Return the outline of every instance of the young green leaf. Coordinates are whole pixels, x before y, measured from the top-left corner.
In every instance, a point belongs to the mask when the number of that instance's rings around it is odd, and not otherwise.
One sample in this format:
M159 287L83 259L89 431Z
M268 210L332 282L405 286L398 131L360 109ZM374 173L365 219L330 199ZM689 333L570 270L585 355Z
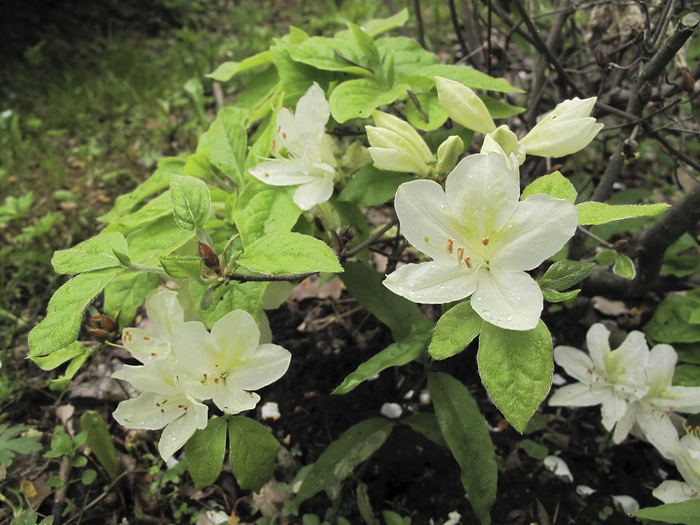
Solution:
M605 266L609 266L615 263L617 256L617 252L612 249L605 249L595 254L595 259L600 265Z
M554 303L563 302L574 298L580 293L581 289L576 289L565 292L561 292L547 288L542 288L543 298L550 303Z
M390 345L373 356L362 364L353 372L346 377L343 381L332 393L337 394L345 394L355 389L358 385L389 367L400 366L419 358L425 351L432 327L432 323L424 320L421 325L425 328L421 331L415 331L404 340Z
M111 480L115 479L119 472L119 460L117 452L113 442L111 434L102 416L97 412L93 410L88 410L81 415L80 420L82 430L87 432L87 438L86 442L97 459L109 476Z
M227 423L226 418L218 417L209 420L206 427L195 432L185 445L185 451L189 472L195 484L195 489L199 490L214 483L222 470L225 455Z
M193 238L194 233L179 227L170 214L128 235L129 249L129 255L134 262L149 265L155 265L159 264L158 256L170 254Z
M447 78L451 80L457 81L473 89L508 93L517 92L523 92L523 90L514 87L505 78L495 78L470 67L463 65L452 65L436 64L420 68L412 74L428 78L430 83L434 86L434 77L438 76Z
M553 375L552 338L547 328L541 320L535 329L528 331L515 331L502 329L485 322L480 337L477 359L481 379L497 407L516 430L523 433L532 415L550 390Z
M214 72L205 75L205 77L221 82L227 82L235 75L263 65L269 65L272 61L272 57L270 51L264 51L243 59L241 62L228 61L219 65Z
M248 246L267 234L290 231L297 221L301 212L298 206L293 202L289 188L269 186L255 179L248 184L235 202L234 217L235 223L241 235L244 245Z
M205 182L194 177L176 175L172 177L170 185L170 193L173 205L173 213L175 221L180 228L189 231L197 231L203 229L209 218L211 205L211 200L208 187Z
M174 278L188 278L197 279L201 276L202 263L201 258L197 256L170 255L168 256L160 256L159 259L161 265L168 275Z
M383 278L381 274L366 264L354 262L345 262L343 266L345 271L339 276L352 296L366 309L382 322L390 328L395 341L400 341L404 339L410 334L412 326L425 320L419 307L414 303L389 291L382 283Z
M353 118L369 118L376 107L392 103L406 96L406 90L410 87L405 84L398 85L389 89L377 80L364 78L345 81L332 91L329 100L332 117L341 124Z
M0 424L0 465L7 467L11 465L16 453L25 454L40 450L43 448L37 437L23 436L19 435L33 428L25 425L18 425L10 426L5 423Z
M241 416L232 416L229 421L230 458L232 471L239 485L244 489L248 489L258 492L273 474L274 464L280 445L268 430L261 424L249 418Z
M647 520L654 520L660 522L667 523L693 525L700 525L700 499L693 499L682 502L673 503L641 509L631 514L637 518Z
M494 447L487 428L477 405L464 384L446 373L431 372L428 377L428 385L433 401L438 422L446 442L462 471L461 480L475 513L482 524L490 524L489 512L496 499L497 476L498 472Z
M242 256L236 262L251 271L269 275L275 275L296 274L318 272L328 272L337 273L343 271L334 252L323 242L313 237L296 233L279 232L266 235L246 248Z
M632 260L627 256L623 254L618 253L616 257L615 261L613 265L613 273L624 278L629 279L634 279L636 272L634 264Z
M579 225L597 225L634 217L649 217L656 216L666 211L671 205L664 203L629 205L610 205L592 201L577 204L577 208L579 212Z
M364 56L364 65L368 67L376 72L380 66L379 59L380 61L379 52L375 43L371 36L367 34L364 29L352 23L347 23L348 26L351 32L355 42L363 54Z
M547 194L559 198L565 199L573 203L578 194L572 183L557 171L546 175L536 179L524 189L521 196L521 200L532 194Z
M362 24L363 28L373 39L383 33L396 28L401 27L407 22L409 17L407 8L404 8L394 15L386 18L376 19L370 19Z
M320 70L342 72L365 76L372 76L371 66L368 62L368 58L354 41L347 39L320 37L309 37L298 45L288 46L289 54L294 61L311 66Z
M643 331L655 342L668 343L691 343L700 341L700 325L689 323L695 309L700 308L700 292L695 290L689 292L685 295L669 295L659 304L651 320L643 327Z
M464 350L479 334L484 323L482 319L473 309L470 302L466 301L456 305L442 315L436 325L429 348L429 354L435 359L441 360L452 356Z
M587 277L588 277L595 267L595 263L584 263L576 261L567 260L563 260L555 263L549 268L538 282L541 288L553 290L560 292L568 289Z
M52 370L64 363L90 351L80 341L74 341L74 342L48 355L40 357L34 357L33 360L42 370Z
M62 274L74 274L109 268L115 268L123 266L114 253L114 249L125 254L128 250L127 241L121 233L115 232L104 232L77 245L72 248L55 252L52 260L52 264L56 272Z
M225 175L231 179L238 187L243 187L246 177L244 168L247 146L247 127L248 111L238 107L228 107L222 109L217 115L216 119L205 133L200 138L196 153L208 153L209 161Z
M120 268L108 268L79 274L59 288L55 293L49 303L46 318L29 332L29 358L49 355L69 345L75 341L79 332L85 309L110 281L124 270Z
M312 466L298 490L295 500L297 504L302 502L319 492L342 481L350 475L357 466L369 458L387 439L393 428L393 422L383 418L370 418L358 423L347 430L335 441L328 446Z

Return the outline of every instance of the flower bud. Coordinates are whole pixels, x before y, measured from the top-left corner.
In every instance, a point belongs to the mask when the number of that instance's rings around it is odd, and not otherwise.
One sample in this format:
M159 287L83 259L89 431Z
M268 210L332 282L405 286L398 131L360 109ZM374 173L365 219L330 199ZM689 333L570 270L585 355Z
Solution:
M464 144L460 136L452 135L445 140L438 148L437 157L438 161L436 165L436 172L439 174L446 174L452 171L456 165L458 159L460 155L464 150Z
M427 176L430 171L430 165L435 162L435 158L424 140L412 126L399 118L376 110L373 115L377 127L373 126L366 126L367 135L370 145L369 151L376 166L382 169L401 172L416 173L422 176Z
M439 101L446 111L449 116L456 122L469 129L484 134L493 132L496 128L492 118L484 102L477 96L475 92L468 87L458 82L441 77L435 77Z
M526 148L526 154L547 157L560 157L574 153L588 145L602 128L603 124L596 123L596 120L589 115L596 101L595 97L582 100L577 97L558 104L555 109L540 121L519 143Z
M199 255L201 260L204 265L213 270L219 275L221 271L221 267L220 263L219 258L213 248L207 244L199 241Z
M506 125L502 125L493 132L485 135L480 153L485 154L496 153L504 157L507 165L510 170L517 174L519 173L519 166L525 161L525 148L519 144L517 137Z

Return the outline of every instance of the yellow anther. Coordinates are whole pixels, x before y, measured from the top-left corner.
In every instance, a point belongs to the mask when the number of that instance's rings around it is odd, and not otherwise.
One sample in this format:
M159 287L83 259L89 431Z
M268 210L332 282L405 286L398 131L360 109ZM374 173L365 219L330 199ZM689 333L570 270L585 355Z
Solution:
M463 257L465 258L463 259L467 266L467 267L471 269L472 267L471 259L468 255L467 257Z
M484 237L482 240L482 244L485 246L487 246L488 245L490 240L489 237Z
M463 247L459 247L457 250L458 259L461 260L464 258L464 249Z

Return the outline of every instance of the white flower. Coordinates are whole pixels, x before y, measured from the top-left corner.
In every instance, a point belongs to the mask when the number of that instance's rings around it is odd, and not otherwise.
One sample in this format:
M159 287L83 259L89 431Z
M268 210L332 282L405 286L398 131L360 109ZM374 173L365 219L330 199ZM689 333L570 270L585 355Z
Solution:
M196 430L205 428L207 424L208 407L185 393L177 381L173 357L167 357L143 366L133 366L125 365L123 369L114 373L112 377L124 380L143 392L136 398L121 402L112 415L119 423L128 428L156 430L165 427L159 442L159 452L164 461L168 460L175 452L183 446Z
M675 386L671 385L677 359L675 349L663 343L649 350L644 334L636 331L631 332L617 350L611 351L608 340L609 332L602 324L596 324L588 331L587 340L590 357L583 352L574 348L561 346L554 349L554 360L579 382L558 389L548 403L553 406L588 406L602 404L603 424L610 431L614 426L613 440L618 443L625 439L635 425L649 442L666 458L671 458L678 442L678 433L671 419L671 414L675 411L690 413L700 412L700 388Z
M278 114L276 124L276 137L273 142L273 153L276 158L265 161L249 169L251 174L266 184L278 186L288 186L299 185L293 196L294 201L302 210L308 210L317 204L327 201L333 193L333 184L335 159L331 151L330 139L325 133L325 126L330 116L330 107L321 88L315 82L298 101L295 114L283 107Z
M376 126L365 126L370 145L369 152L378 168L391 171L414 173L424 177L430 173L431 164L435 164L435 158L424 140L411 125L397 117L380 111L374 111L373 116Z
M146 298L145 305L147 317L153 326L153 330L137 328L125 328L122 335L123 346L137 359L143 363L148 363L154 360L165 358L171 351L170 341L174 327L184 322L184 311L177 298L177 293L173 291L154 291Z
M569 201L542 194L533 194L520 202L518 180L507 167L504 158L496 154L486 155L478 154L464 158L447 178L445 191L436 182L424 180L412 181L401 185L396 193L395 203L402 233L419 250L432 257L433 261L403 266L388 276L384 283L390 290L413 301L434 304L461 300L474 294L471 303L476 312L485 320L499 327L514 330L530 330L536 327L542 310L543 298L539 286L526 272L540 265L545 259L558 251L575 232L578 216L574 205Z
M694 433L689 433L681 438L673 453L673 459L679 472L685 481L684 482L669 480L663 482L651 493L656 497L666 503L672 503L684 501L700 497L700 438Z
M251 391L270 384L284 375L290 363L291 353L276 344L260 344L260 332L252 316L243 310L235 310L222 317L213 327L210 333L202 323L188 322L175 328L173 335L173 351L177 360L176 369L181 388L195 399L211 399L224 412L234 414L254 408L261 397Z
M595 119L589 116L596 101L595 97L587 98L582 100L576 97L558 104L553 111L545 117L524 137L520 140L520 144L525 147L527 154L546 157L560 157L574 153L588 145L603 127L603 124L596 123Z

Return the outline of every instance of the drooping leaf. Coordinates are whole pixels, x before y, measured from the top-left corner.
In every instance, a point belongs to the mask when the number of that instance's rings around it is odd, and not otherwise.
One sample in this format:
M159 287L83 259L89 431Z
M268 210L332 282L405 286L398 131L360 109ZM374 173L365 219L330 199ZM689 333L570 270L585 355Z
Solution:
M114 253L114 249L123 253L128 253L128 246L125 238L121 233L113 232L104 233L104 232L69 249L56 251L52 259L52 264L56 272L62 274L74 274L117 267L121 269L122 265Z
M300 273L323 272L339 273L343 271L334 252L322 241L310 236L289 232L277 232L262 237L246 248L243 255L235 262L254 272L271 275L279 275Z
M185 445L185 451L189 472L195 484L195 489L199 490L214 483L218 477L223 467L226 445L227 421L224 417L209 419L206 428L197 430Z
M111 480L115 479L119 472L119 458L110 432L102 416L97 412L93 410L88 410L80 416L81 429L87 433L87 438L86 442L90 449L109 476Z
M346 262L342 264L346 271L339 276L353 297L366 309L382 322L390 328L395 341L401 341L409 335L413 325L421 323L424 319L420 309L416 304L392 293L382 284L383 278L378 272L366 264L354 262Z
M580 293L581 289L576 289L564 292L559 292L555 290L548 288L542 288L541 290L543 295L543 299L551 303L555 303L567 301L576 297Z
M264 426L252 419L241 416L232 416L229 421L229 431L231 467L237 482L244 489L248 489L259 492L262 487L272 476L275 459L280 448L280 444Z
M295 502L300 503L321 491L342 481L350 475L356 467L369 458L387 439L393 428L393 422L383 418L371 418L358 423L347 430L335 441L328 446L312 466L298 490Z
M497 407L516 430L522 433L533 414L550 389L553 375L552 340L547 328L541 320L535 329L528 331L516 331L503 329L485 322L480 337L477 358L481 379Z
M446 442L462 471L461 480L475 513L482 524L490 524L489 512L496 499L497 474L498 472L494 447L487 428L477 405L465 385L447 373L431 372L428 376L428 385L433 401L438 422Z
M656 216L666 211L671 206L665 203L647 204L611 205L598 202L590 201L578 204L579 220L579 225L596 225L603 224L623 219L638 217L651 217Z
M437 323L428 349L432 358L440 360L448 358L464 350L479 334L484 323L483 319L473 310L470 302L462 302L453 307L441 316Z
M75 341L79 333L85 309L110 281L124 270L120 268L108 268L79 274L59 288L54 294L48 305L46 317L35 327L29 332L29 357L33 358L48 355L69 345Z

